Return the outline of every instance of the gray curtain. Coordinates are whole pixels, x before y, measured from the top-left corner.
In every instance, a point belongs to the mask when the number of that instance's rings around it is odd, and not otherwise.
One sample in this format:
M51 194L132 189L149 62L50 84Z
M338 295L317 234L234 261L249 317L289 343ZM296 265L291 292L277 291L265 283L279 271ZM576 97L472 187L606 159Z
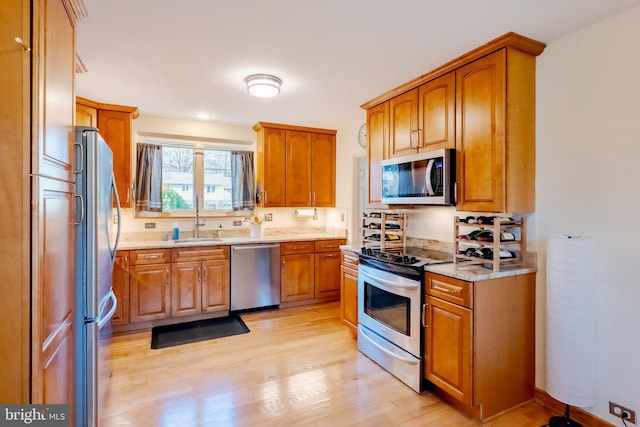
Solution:
M137 149L136 188L135 201L136 211L162 212L162 149L161 145L145 144L138 143Z
M232 208L234 211L243 210L251 210L255 209L255 178L253 152L245 151L231 151L232 195Z

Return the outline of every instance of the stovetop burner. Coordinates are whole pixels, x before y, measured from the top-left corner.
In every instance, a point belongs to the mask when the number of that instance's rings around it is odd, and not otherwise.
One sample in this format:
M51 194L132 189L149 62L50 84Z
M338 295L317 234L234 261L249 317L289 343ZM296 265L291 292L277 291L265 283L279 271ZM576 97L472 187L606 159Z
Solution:
M452 255L446 253L428 250L421 248L413 247L409 247L397 252L392 252L382 251L376 248L363 247L359 255L366 258L379 260L388 263L416 267L421 267L429 264L448 263L453 261Z

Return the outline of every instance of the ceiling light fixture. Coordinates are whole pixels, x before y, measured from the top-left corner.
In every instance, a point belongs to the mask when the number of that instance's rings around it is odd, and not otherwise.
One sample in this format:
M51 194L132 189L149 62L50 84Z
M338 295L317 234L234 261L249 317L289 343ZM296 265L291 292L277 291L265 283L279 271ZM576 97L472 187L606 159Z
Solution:
M207 113L194 113L195 117L201 120L210 120L212 117L212 115Z
M248 92L253 95L259 97L272 97L279 94L282 80L275 76L266 74L256 74L245 77Z

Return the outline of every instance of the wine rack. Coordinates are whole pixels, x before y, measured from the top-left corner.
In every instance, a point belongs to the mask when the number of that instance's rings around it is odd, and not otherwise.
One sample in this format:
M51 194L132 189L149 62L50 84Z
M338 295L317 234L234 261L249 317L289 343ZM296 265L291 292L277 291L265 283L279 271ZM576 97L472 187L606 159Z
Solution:
M526 218L515 219L502 217L493 217L493 224L471 223L462 221L460 217L454 216L454 263L462 265L482 265L489 264L494 272L499 272L503 268L510 266L514 267L524 265L524 257L526 253ZM467 230L491 231L493 238L489 240L478 240L467 237L474 235L473 231L464 235L460 229ZM477 255L467 255L469 248ZM517 230L520 233L512 233ZM504 236L509 240L503 240ZM483 235L490 235L488 232Z

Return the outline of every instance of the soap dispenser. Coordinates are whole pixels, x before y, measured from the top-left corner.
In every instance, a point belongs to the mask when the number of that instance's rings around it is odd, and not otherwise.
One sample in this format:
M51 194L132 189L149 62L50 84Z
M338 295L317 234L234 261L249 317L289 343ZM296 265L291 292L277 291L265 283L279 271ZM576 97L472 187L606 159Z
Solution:
M223 231L222 224L219 224L218 235L219 238L222 238L223 236Z
M179 238L179 230L178 223L176 222L174 222L173 229L173 240L178 240Z

